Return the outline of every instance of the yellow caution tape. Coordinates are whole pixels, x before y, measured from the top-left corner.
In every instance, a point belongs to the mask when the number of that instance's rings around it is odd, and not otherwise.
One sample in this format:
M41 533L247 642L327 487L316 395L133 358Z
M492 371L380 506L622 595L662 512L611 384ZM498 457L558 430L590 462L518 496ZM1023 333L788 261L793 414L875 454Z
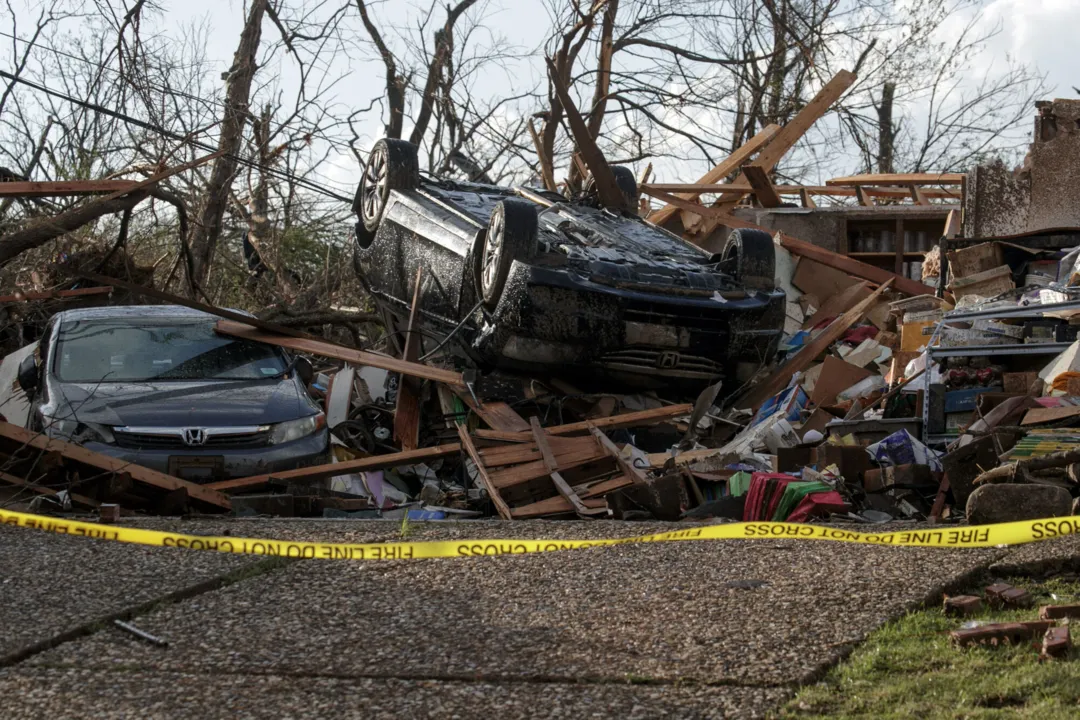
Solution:
M926 529L879 533L863 533L828 526L775 522L747 522L693 527L674 531L626 538L586 540L543 540L511 539L345 544L183 534L68 520L0 510L0 524L37 529L55 533L159 547L174 547L230 553L285 557L360 560L390 560L463 557L537 553L634 543L681 541L778 539L819 540L901 547L983 548L1022 544L1080 533L1080 516L944 529Z

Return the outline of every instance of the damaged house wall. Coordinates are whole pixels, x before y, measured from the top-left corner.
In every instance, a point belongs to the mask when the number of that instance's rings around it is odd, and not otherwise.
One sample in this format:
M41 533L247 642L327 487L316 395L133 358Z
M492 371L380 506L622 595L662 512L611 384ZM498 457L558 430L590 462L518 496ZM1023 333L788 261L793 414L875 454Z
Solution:
M969 173L964 212L963 233L965 237L998 237L1036 233L1049 230L1080 227L1080 104L1080 100L1055 99L1036 103L1038 114L1035 121L1033 142L1021 168L1009 171L1001 161L973 168Z

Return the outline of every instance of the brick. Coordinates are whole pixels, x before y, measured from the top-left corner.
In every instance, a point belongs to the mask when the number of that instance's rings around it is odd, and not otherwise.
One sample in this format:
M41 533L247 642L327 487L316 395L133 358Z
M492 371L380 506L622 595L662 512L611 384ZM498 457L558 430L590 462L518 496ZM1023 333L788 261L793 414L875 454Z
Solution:
M984 594L989 605L995 608L1011 607L1016 608L1032 607L1035 601L1026 590L1020 589L1005 583L996 583L985 588Z
M1040 608L1040 619L1080 618L1080 605L1048 605Z
M982 610L982 599L977 596L967 595L958 595L960 596L946 597L944 601L944 610L947 615L958 615L962 616L975 614Z
M1042 635L1048 630L1055 625L1055 621L1030 621L1026 622L991 624L972 629L951 631L950 636L953 642L963 647L978 644L988 644L994 646L1010 643L1015 644L1030 640L1037 636Z
M1071 643L1070 630L1068 625L1051 627L1047 630L1043 638L1042 649L1040 655L1041 659L1058 658L1063 657L1067 655L1071 648Z

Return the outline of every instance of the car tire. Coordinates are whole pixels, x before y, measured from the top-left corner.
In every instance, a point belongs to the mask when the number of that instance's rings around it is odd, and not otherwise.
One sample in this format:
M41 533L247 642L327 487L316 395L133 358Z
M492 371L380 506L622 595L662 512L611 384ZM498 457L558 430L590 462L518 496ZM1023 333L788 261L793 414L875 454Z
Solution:
M747 289L771 291L775 289L775 249L772 236L768 232L750 229L737 229L730 234L721 253L721 268Z
M417 147L408 141L384 138L375 143L365 164L361 181L353 201L353 210L360 219L368 232L374 234L379 227L391 190L409 191L418 188L420 181Z
M622 193L627 204L627 210L633 214L637 212L640 195L636 178L633 172L629 167L614 164L611 168L615 177L616 183Z
M477 289L486 307L494 309L502 295L513 260L528 261L536 255L538 223L535 205L529 202L513 199L504 199L497 204L492 212L486 232L478 233L474 242L473 255L476 271Z

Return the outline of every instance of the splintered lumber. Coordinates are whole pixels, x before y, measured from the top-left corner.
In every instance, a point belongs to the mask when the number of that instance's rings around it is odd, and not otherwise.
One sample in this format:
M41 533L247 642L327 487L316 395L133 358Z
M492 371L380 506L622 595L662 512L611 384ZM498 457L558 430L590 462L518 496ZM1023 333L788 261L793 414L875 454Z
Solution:
M781 206L781 200L774 187L768 175L768 171L758 165L750 164L743 168L743 173L753 189L760 204L768 209Z
M737 408L750 408L756 411L765 401L787 387L794 373L807 369L817 357L843 335L849 328L862 319L878 298L890 286L887 282L853 308L835 320L823 331L760 383L751 388L732 405Z
M923 173L887 174L865 174L835 178L826 181L826 185L842 185L851 186L874 185L911 186L922 185L960 185L965 181L966 175L962 173Z
M207 485L199 485L106 455L95 452L80 446L56 439L52 439L6 422L0 422L0 438L4 439L7 453L15 453L22 448L32 448L47 453L56 453L65 460L94 469L89 475L99 475L103 473L124 474L134 481L167 492L183 489L191 499L224 509L231 509L231 503L227 496Z
M778 162L798 141L815 122L827 112L830 108L856 80L855 74L842 69L824 86L810 102L803 106L793 119L783 127L765 147L753 163L767 172L774 170ZM717 199L715 206L725 212L729 212L742 200L746 193L732 193L724 195ZM714 217L705 219L693 232L700 237L706 237L721 223ZM745 180L745 176L741 175L736 181Z
M627 207L627 199L619 187L613 171L589 131L560 75L551 59L547 59L550 81L561 104L580 156L591 173L600 202L606 208L620 208L635 213L637 208Z
M464 425L458 424L457 429L461 444L475 465L480 479L497 511L501 518L507 520L512 519L510 508L501 496L498 490L493 483L472 439Z
M260 475L221 481L205 484L200 487L221 491L246 490L267 485L271 479L287 481L315 481L341 475L385 469L403 465L408 465L458 454L462 448L460 444L453 443L409 451L375 456L342 462L301 468Z
M699 194L738 193L753 194L756 190L748 183L685 184L679 183L644 183L638 187L642 193L653 190L674 193L678 193L677 197L693 202ZM773 190L779 195L815 195L845 197L856 197L856 187L848 186L774 185ZM874 197L905 199L911 197L910 189L864 186L859 186L865 194ZM928 188L919 190L925 198L942 199L961 199L961 191L945 188Z
M461 373L433 367L425 364L407 361L376 353L354 349L320 340L294 337L284 337L274 332L263 331L244 321L221 320L215 325L215 330L222 334L243 339L277 346L300 352L344 361L352 364L370 366L401 374L440 382L457 387L465 387Z
M420 413L421 407L420 393L422 388L416 379L403 374L397 394L394 418L394 436L400 444L401 449L405 451L414 450L419 447ZM402 344L404 350L401 360L415 364L420 355L420 335L416 331L418 319L423 268L419 267L416 273L414 283L414 290L408 324Z
M106 295L113 292L113 288L109 286L93 287L59 291L21 292L5 296L0 296L0 303L26 302L30 301L74 298L99 295Z
M127 180L82 180L80 181L24 181L0 182L0 196L32 198L94 195L120 192L125 194L137 189L138 182Z
M22 478L4 472L0 472L0 481L23 488L28 491L41 495L50 496L54 497L58 495L58 490L30 482ZM68 496L73 503L76 504L95 508L100 506L100 502L91 498L82 495L68 492Z
M466 390L457 393L463 402L485 422L492 430L511 432L524 432L530 430L530 426L508 403L500 401L483 402L479 404L473 400L470 393Z
M783 233L779 233L780 245L793 254L805 257L845 272L852 276L880 284L892 281L894 289L911 296L934 295L935 289L922 283L843 255L838 254Z
M532 434L542 457L543 462L560 496L566 499L578 514L585 517L606 511L605 509L591 508L587 507L565 480L559 472L559 464L549 444L546 434L540 424L538 419L534 416L530 420Z
M688 415L693 409L692 404L680 404L652 409L627 413L586 421L544 428L549 435L567 435L578 433L590 432L590 424L601 429L614 429L648 425L664 421L683 415ZM504 432L489 430L477 430L475 434L480 438L513 442L529 442L532 438L531 432Z
M613 458L625 475L638 483L647 483L647 477L643 469L637 467L631 462L624 458L619 449L594 423L589 423L589 430L599 445L609 456Z
M496 470L489 469L489 476L494 487L501 489L505 489L521 485L550 474L546 462L542 459L507 466ZM565 451L556 451L555 456L557 467L563 470L568 470L600 460L605 457L605 453L596 447L594 442L588 446L576 448Z
M696 184L710 184L719 182L736 170L775 135L780 130L780 126L770 123L750 139L698 180ZM664 224L681 208L672 204L668 204L648 216L648 220L658 225ZM692 201L696 200L700 193L692 191L686 194L678 196L683 200ZM666 187L658 187L662 190L670 190Z

